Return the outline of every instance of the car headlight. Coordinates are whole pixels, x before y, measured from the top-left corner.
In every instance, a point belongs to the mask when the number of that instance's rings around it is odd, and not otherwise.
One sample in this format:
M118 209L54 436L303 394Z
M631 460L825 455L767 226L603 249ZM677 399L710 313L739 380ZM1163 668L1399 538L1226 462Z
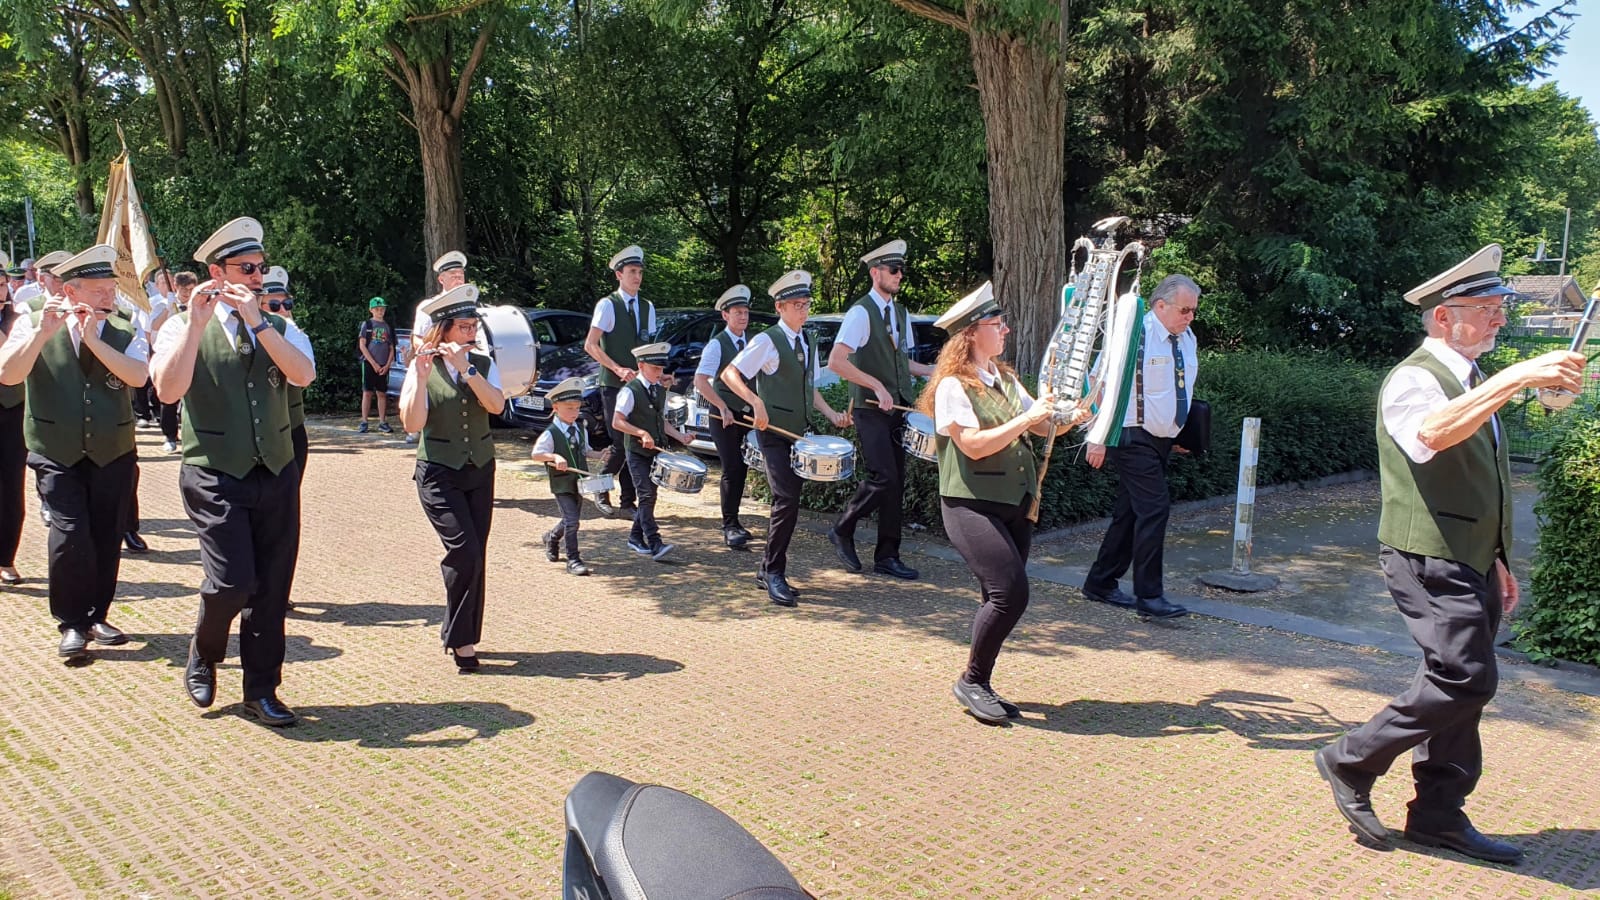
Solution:
M586 392L595 389L599 386L599 382L598 373L583 376L582 380L582 384Z

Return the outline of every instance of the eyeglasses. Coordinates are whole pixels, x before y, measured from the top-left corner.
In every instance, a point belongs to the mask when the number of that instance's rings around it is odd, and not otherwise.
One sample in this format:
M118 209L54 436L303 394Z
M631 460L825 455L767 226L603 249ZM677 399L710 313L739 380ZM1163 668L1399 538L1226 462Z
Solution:
M1508 318L1512 317L1518 311L1519 301L1512 299L1507 299L1498 304L1445 303L1441 305L1447 308L1499 312Z
M995 316L980 320L977 324L982 325L991 325L999 329L1007 328L1007 319L1003 316Z
M273 312L284 311L292 311L294 307L294 302L291 298L282 301L274 300L269 300L268 303L269 310Z
M1195 314L1197 310L1197 306L1174 306L1173 308L1176 313L1181 316L1191 316Z
M269 265L265 260L259 263L251 262L236 263L225 261L221 263L225 267L232 266L237 268L245 275L250 275L259 272L264 274L268 271Z

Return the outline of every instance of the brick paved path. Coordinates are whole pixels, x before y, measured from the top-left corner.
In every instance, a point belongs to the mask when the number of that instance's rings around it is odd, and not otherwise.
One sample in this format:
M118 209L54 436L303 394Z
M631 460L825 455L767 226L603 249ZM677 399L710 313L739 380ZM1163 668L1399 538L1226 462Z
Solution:
M709 507L668 497L662 504L664 537L681 548L663 565L629 554L621 520L585 519L584 554L600 574L579 580L544 560L536 542L555 509L543 482L500 472L482 675L458 677L440 648L439 545L416 503L408 447L326 430L315 434L283 698L304 716L298 728L272 732L240 716L236 659L220 671L218 706L198 711L179 686L199 575L195 545L177 496L175 458L146 458L142 496L151 556L127 559L113 620L136 638L80 669L61 666L43 597L43 534L31 509L19 565L30 583L0 594L0 650L9 667L0 684L0 896L557 896L564 791L591 768L680 787L713 802L753 831L819 896L1556 896L1600 889L1600 788L1596 701L1515 684L1504 685L1485 726L1488 773L1470 808L1482 830L1523 841L1531 856L1519 872L1401 844L1389 854L1359 848L1334 814L1309 752L1372 711L1410 677L1411 660L1204 619L1148 626L1054 586L1036 584L1033 604L997 669L996 685L1026 712L1014 728L982 727L959 712L948 690L963 664L975 586L961 566L918 555L925 580L913 586L837 571L824 541L802 529L791 576L805 597L793 612L770 606L750 579L755 557L722 550ZM1379 814L1402 826L1405 778L1389 777L1374 792ZM508 457L527 446L506 438Z

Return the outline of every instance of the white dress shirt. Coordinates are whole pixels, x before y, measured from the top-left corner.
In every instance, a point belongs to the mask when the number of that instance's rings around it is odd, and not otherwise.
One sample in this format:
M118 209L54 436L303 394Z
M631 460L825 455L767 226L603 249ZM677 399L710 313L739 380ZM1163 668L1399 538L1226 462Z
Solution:
M778 352L767 331L763 331L749 342L744 349L734 357L730 364L736 367L746 379L754 378L758 374L771 374L777 371L780 360ZM792 352L794 339L798 336L802 337L803 345L807 355L811 356L813 365L812 378L814 383L817 377L821 363L810 343L780 320L779 327L786 338L788 349ZM805 398L810 403L811 398Z
M620 413L625 417L633 412L634 395L631 390L623 389L618 392L615 411ZM636 377L649 387L660 387L661 383L652 381L641 373ZM665 398L663 394L663 410L665 407Z
M1176 371L1170 332L1153 311L1149 311L1143 321L1143 359L1142 386L1144 398L1142 424L1139 417L1139 405L1137 396L1130 397L1123 427L1140 427L1153 436L1174 439L1182 429L1176 422L1177 410ZM1185 393L1192 404L1198 372L1197 342L1192 330L1187 328L1178 338L1178 347L1183 359L1186 384Z
M965 387L957 377L944 377L937 386L934 405L936 434L949 437L952 425L975 430L983 427L975 412ZM1015 377L1006 377L1018 396L1024 402L1019 412L1029 412L1036 401ZM999 384L1001 377L997 370L981 369L977 373L985 385L992 388Z
M870 322L867 312L859 306L852 305L846 313L836 338L836 343L844 345L852 351L859 349L870 339L871 331ZM899 325L899 311L895 310L893 318L886 309L891 302L873 289L868 294L877 305L886 325L894 334L899 350L909 351L910 345L908 335L898 333Z
M702 352L699 364L696 369L695 375L702 375L715 379L722 369L722 349L721 342L714 337L711 341L707 342ZM730 330L729 335L734 344L736 356L748 341L748 333L741 335L733 335Z
M1381 418L1386 431L1413 462L1420 464L1430 461L1437 452L1421 443L1418 436L1421 427L1426 420L1449 402L1435 375L1420 366L1404 366L1396 368L1383 389L1380 399ZM1421 346L1440 361L1458 380L1464 389L1468 388L1475 363L1454 350L1443 339L1428 337ZM1496 442L1501 439L1498 415L1492 418Z
M614 315L610 295L598 300L591 320L591 327L596 328L603 333L610 333L615 326ZM646 334L655 334L657 328L654 304L635 297L623 296L624 306L631 300L635 305L635 316L642 309L645 315L643 331ZM615 361L620 365L626 364L622 361Z
M31 315L20 315L15 318L12 329L5 341L3 346L9 351L24 344L31 339L37 330L33 324ZM131 359L141 362L148 362L150 355L150 346L145 332L135 327L135 333L127 348L122 352ZM75 354L81 353L82 336L75 317L69 317L64 327L68 334ZM101 319L96 321L96 335L103 335L105 321Z
M170 316L157 335L152 356L153 361L158 363L175 353L183 345L188 326L186 319L177 315ZM305 355L312 365L312 377L301 383L289 380L290 384L304 388L315 379L315 358L309 339L303 331L292 321L286 320L286 331L283 335L290 345ZM230 305L219 302L215 308L215 320L223 329L230 345L237 343L237 331L243 322ZM252 334L252 338L259 345L259 336Z
M12 293L13 305L19 311L27 311L29 301L34 297L43 294L43 286L37 282L26 282Z

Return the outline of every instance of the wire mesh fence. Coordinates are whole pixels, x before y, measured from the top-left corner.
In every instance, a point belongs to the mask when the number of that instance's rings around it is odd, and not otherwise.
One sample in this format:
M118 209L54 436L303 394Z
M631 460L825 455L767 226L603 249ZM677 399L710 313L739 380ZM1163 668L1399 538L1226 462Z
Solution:
M1501 423L1507 438L1509 453L1515 461L1534 462L1548 451L1564 428L1574 421L1600 414L1600 339L1588 341L1584 351L1589 360L1580 396L1570 407L1560 410L1547 410L1537 399L1536 392L1528 391L1508 403L1501 412ZM1551 351L1569 347L1571 339L1566 337L1501 333L1492 356L1481 361L1485 372L1491 374L1506 365Z

